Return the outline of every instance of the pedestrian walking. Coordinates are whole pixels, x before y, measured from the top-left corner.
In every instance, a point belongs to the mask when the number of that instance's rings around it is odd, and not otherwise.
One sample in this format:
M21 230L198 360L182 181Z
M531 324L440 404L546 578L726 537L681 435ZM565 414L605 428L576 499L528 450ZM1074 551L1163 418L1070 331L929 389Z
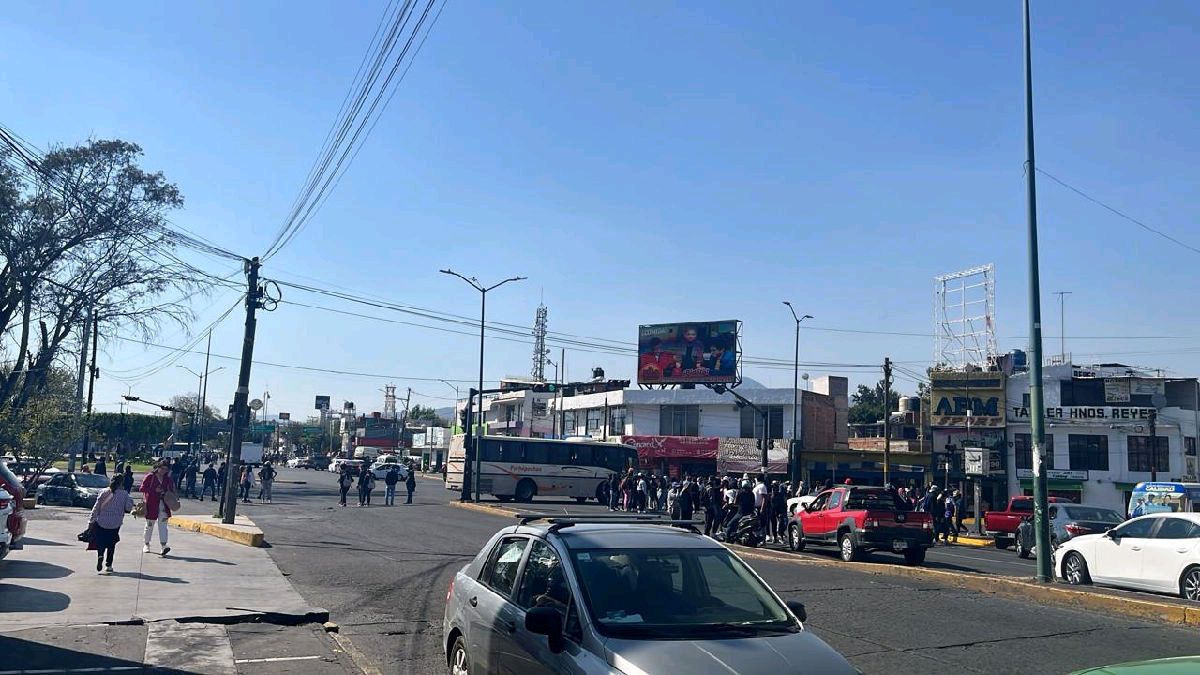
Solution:
M610 511L617 511L620 503L621 487L621 482L617 473L613 473L610 477L609 482L608 494L609 498L608 505Z
M354 481L353 477L349 471L349 467L342 465L338 481L339 489L339 505L343 507L347 506L347 496L349 491L353 485Z
M199 466L194 459L189 461L187 466L184 472L184 476L186 488L185 493L187 497L194 499L198 498L196 489L197 477Z
M249 464L242 467L240 478L240 498L244 504L248 504L252 503L249 497L249 495L254 483L254 476L253 469Z
M132 470L132 466L128 463L125 464L123 478L123 488L127 493L131 493L134 481Z
M960 490L956 489L953 494L954 499L955 515L954 523L955 529L955 541L957 542L958 535L962 534L965 530L963 523L966 513L964 506L964 496Z
M95 474L100 475L107 477L107 469L105 459L103 455L96 461L94 472Z
M953 529L954 535L954 541L957 542L958 532L955 528L956 510L956 503L954 495L946 492L943 502L943 528L941 533L943 543L947 544L950 543L950 534Z
M174 460L168 460L170 475L175 486L179 486L182 485L183 472L184 468L184 464L182 460L178 458Z
M407 494L406 504L412 504L412 500L416 485L415 470L411 466L405 481Z
M360 473L358 485L359 501L359 507L370 506L370 501L371 491L374 487L375 479L373 473L365 463L360 468Z
M272 503L272 489L273 483L277 475L277 471L273 466L271 462L266 462L259 474L261 485L260 495L263 503Z
M785 534L787 530L787 497L789 490L776 482L772 486L769 503L770 512L769 519L771 540L777 543L783 543Z
M639 474L636 484L636 495L635 499L636 505L636 510L640 513L644 513L646 509L650 486L644 474Z
M211 494L211 500L216 502L217 488L217 473L212 463L209 463L202 475L202 488L199 500L203 501L205 496Z
M156 522L159 538L161 556L166 556L171 549L168 543L168 521L172 512L172 505L178 507L178 498L176 485L170 476L168 464L165 460L159 460L155 465L153 471L145 476L140 486L145 504L145 520L143 553L149 553Z
M94 505L89 518L90 537L89 546L97 551L96 573L112 574L113 570L113 563L116 545L119 540L119 532L125 514L131 512L136 504L124 487L124 474L114 474L107 489L99 495Z
M385 488L385 506L394 506L396 486L399 481L399 473L397 465L392 465L384 476Z
M684 481L677 497L677 502L679 513L679 519L689 521L693 518L696 502L698 492L694 483L689 475L685 475Z

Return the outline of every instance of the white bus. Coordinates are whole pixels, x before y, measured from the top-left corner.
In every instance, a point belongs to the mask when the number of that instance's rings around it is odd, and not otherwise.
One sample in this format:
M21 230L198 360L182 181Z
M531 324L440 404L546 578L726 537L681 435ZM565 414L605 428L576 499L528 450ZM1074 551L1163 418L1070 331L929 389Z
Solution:
M584 438L559 440L495 436L483 436L478 442L482 450L479 493L495 495L501 501L529 502L536 496L568 496L581 503L590 498L600 499L602 483L615 473L623 474L627 468L637 466L637 451L634 447L612 442L602 442ZM448 490L461 491L465 458L464 435L455 435L451 442L447 463L445 485Z

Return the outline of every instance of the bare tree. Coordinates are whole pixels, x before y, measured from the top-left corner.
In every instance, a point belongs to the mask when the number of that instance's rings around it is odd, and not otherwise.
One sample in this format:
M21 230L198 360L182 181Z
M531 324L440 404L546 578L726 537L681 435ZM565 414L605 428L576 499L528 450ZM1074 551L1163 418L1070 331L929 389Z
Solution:
M11 153L0 157L0 208L0 354L11 357L9 370L0 373L0 416L11 422L47 385L47 373L78 349L78 329L89 311L99 320L101 335L130 334L151 337L168 321L186 328L190 313L183 301L187 294L206 289L211 277L177 257L166 214L184 203L178 189L161 174L144 171L136 163L141 154L140 146L120 140L93 140L78 146L54 149L30 165L21 166ZM186 294L172 301L164 298L177 292Z

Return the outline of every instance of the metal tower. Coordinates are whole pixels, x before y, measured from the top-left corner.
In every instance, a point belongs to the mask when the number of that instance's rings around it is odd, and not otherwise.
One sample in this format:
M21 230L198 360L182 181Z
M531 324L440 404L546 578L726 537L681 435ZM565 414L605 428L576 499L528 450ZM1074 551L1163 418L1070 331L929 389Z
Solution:
M969 365L984 366L997 354L994 314L995 307L994 288L995 279L994 264L990 264L935 277L935 302L934 311L935 333L935 364L944 365L953 369L962 369Z
M544 382L546 358L549 352L546 346L547 322L548 310L544 304L539 304L536 313L535 323L533 331L534 343L532 360L533 364L532 375L535 381Z
M397 419L395 385L385 385L384 391L385 396L383 417L387 419Z

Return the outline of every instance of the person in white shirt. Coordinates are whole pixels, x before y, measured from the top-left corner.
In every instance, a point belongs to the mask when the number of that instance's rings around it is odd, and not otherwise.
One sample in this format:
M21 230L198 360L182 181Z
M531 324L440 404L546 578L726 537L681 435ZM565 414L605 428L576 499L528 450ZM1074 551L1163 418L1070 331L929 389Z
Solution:
M760 475L753 489L753 493L755 498L755 508L761 512L768 493L768 488L763 479Z

